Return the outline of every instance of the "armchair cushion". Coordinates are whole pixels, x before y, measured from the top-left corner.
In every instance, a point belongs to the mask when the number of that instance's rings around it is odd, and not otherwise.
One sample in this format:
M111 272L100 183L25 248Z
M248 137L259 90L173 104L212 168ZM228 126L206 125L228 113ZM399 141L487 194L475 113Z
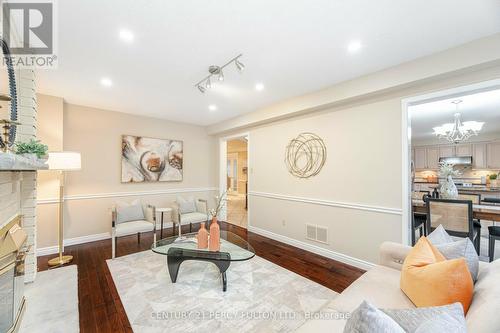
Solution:
M117 224L115 233L116 237L119 237L134 234L141 232L146 232L153 231L154 227L154 224L148 221L144 220L138 220L136 221L129 221L125 223Z
M182 214L181 217L181 224L185 224L202 222L206 222L208 218L207 219L207 214L202 213L198 212L194 212L192 213Z
M141 220L145 219L142 205L139 200L136 200L130 204L118 204L116 208L116 223L118 224L131 221Z
M176 201L177 202L180 214L184 214L196 212L197 210L195 199L192 197L185 199L183 197L177 196Z

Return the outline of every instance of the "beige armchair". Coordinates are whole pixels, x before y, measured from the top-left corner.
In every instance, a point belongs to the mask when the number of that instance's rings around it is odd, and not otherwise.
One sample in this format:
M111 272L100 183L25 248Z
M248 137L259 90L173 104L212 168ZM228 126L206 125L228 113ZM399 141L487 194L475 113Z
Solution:
M192 232L192 224L194 223L207 222L209 218L208 217L208 205L207 200L203 199L195 199L196 211L193 212L181 213L178 202L176 200L172 205L172 217L173 227L175 231L176 224L179 224L179 237L180 233L181 226L189 224L190 228L190 232Z
M153 242L156 242L156 213L155 206L147 205L148 206L142 207L143 211L143 219L139 219L137 220L133 219L125 221L119 221L118 214L118 210L121 208L113 207L112 210L112 258L113 260L115 257L117 238L120 237L135 234L137 233L138 241L140 244L140 233L145 232L149 232L153 231Z

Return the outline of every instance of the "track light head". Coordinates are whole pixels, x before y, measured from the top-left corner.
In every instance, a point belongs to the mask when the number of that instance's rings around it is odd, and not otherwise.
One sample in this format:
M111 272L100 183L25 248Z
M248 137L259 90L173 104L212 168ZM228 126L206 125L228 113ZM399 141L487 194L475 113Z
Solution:
M219 71L218 80L220 81L224 81L224 76L222 70Z
M244 64L237 59L235 59L235 64L239 72L242 72L244 70L245 66Z
M197 85L197 87L201 93L205 93L206 89L206 88L201 85Z

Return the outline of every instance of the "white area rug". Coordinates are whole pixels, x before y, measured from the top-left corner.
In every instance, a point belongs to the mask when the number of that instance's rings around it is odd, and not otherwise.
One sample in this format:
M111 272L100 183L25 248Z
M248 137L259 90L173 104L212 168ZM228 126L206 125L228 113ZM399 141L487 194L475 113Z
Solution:
M213 263L190 261L182 262L176 284L171 283L166 264L166 256L155 254L151 250L106 261L134 332L265 332L292 332L303 324L307 315L318 311L337 296L336 292L298 275L259 257L255 257L249 261L233 262L227 272L228 290L223 293L220 273Z
M78 290L77 265L72 265L41 272L38 272L35 282L25 285L26 310L21 323L20 333L45 333L49 332L54 333L70 333L79 332Z

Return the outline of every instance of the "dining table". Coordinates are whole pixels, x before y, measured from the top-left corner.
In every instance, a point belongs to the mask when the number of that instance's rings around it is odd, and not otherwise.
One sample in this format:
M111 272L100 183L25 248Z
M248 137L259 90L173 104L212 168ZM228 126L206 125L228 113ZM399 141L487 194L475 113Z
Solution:
M496 222L500 222L500 205L490 205L482 203L483 204L473 204L473 219L486 220ZM413 199L412 202L413 212L418 213L427 214L427 208L426 204L423 200L419 199Z

